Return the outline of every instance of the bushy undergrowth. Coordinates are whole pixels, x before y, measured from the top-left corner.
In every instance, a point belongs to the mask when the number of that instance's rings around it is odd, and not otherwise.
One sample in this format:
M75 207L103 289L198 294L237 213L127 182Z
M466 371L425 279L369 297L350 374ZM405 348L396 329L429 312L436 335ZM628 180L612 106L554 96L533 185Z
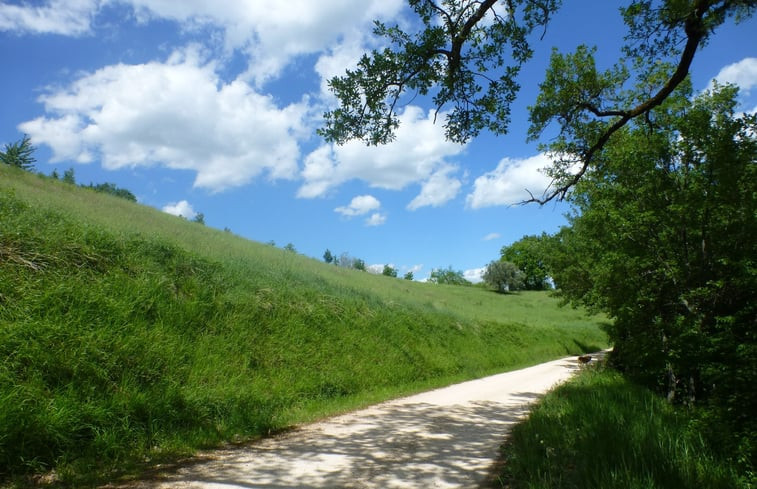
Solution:
M587 369L572 380L549 393L530 414L526 421L514 427L510 438L504 448L504 467L499 486L514 489L633 488L750 488L749 474L739 473L738 463L700 432L699 413L676 408L654 393L623 378L618 372L601 367Z
M550 318L560 316L552 299L535 295L512 298L514 317L501 296L470 288L461 300L455 287L438 287L342 270L160 214L140 206L54 183L47 193L70 192L49 206L48 196L0 187L0 480L55 469L60 479L79 485L87 475L101 474L147 457L172 456L233 439L248 439L317 415L421 388L517 367L605 345L597 323L567 310L564 325ZM86 199L98 199L89 205L112 211L111 221L83 218L76 206L87 210ZM142 233L127 213L162 223ZM548 310L549 320L526 320L529 311ZM457 304L483 303L479 311L455 311ZM26 187L49 184L21 174Z

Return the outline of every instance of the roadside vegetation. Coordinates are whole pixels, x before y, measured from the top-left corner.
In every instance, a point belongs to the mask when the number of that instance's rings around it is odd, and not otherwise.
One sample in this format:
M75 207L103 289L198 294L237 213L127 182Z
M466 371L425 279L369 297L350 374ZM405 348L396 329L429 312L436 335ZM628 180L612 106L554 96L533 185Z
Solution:
M613 488L635 489L664 488L744 488L754 486L754 475L745 474L719 441L718 425L702 411L694 409L680 410L655 393L626 379L617 371L601 366L585 368L578 376L547 394L531 412L527 420L515 426L507 443L503 446L502 471L495 487L514 489L576 489L589 487L594 489Z
M549 421L555 433L565 431L559 449L539 439L551 451L529 478L523 479L517 470L510 478L514 487L754 487L757 483L757 344L755 332L757 277L754 260L757 255L757 116L736 111L737 88L719 86L695 96L686 82L650 115L657 127L651 132L647 122L627 126L606 146L607 161L576 185L570 198L575 208L568 225L552 236L529 237L528 251L545 264L564 301L605 313L613 320L607 330L614 347L609 360L629 381L600 376L590 387L598 392L616 391L629 399L606 400L586 394L588 405L581 405L576 385L561 392L570 399ZM577 433L561 426L575 411L596 423ZM513 439L513 453L530 453L534 464L533 441L520 436ZM579 462L546 460L554 453L578 452ZM574 468L590 462L606 477ZM630 411L603 411L605 401L611 407L626 402ZM544 483L519 485L521 480L540 480ZM651 390L643 394L630 381ZM595 431L603 441L584 431ZM639 431L645 423L651 431Z
M248 440L296 423L402 394L607 346L599 325L603 318L558 308L556 300L541 292L505 296L477 288L419 283L332 266L298 254L255 243L130 202L3 165L0 172L0 478L24 482L39 473L76 487L119 475L112 470L131 470L141 463L170 459L225 442Z

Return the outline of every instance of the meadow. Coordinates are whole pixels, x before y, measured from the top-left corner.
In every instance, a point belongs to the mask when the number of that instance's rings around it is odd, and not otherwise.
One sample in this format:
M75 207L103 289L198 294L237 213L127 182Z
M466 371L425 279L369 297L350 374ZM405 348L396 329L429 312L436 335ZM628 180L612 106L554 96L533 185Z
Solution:
M63 485L87 485L223 443L246 441L295 424L396 396L608 346L598 318L579 310L561 308L547 293L497 294L480 288L425 284L345 269L178 218L132 202L3 166L0 173L0 480L18 484L45 473Z

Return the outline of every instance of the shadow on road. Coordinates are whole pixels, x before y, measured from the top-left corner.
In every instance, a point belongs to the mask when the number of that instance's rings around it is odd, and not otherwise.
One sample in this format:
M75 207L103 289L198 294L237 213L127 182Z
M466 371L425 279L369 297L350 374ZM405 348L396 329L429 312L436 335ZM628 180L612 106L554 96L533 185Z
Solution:
M534 391L511 392L530 384L522 382L497 400L446 399L439 402L424 394L403 400L393 401L310 425L242 447L211 452L199 461L127 486L132 489L161 487L282 489L287 488L321 489L330 488L470 488L482 486L490 477L492 466L499 457L499 447L511 426L526 414L530 405L537 400L548 387L533 385ZM575 361L555 362L559 370L566 373L579 368Z

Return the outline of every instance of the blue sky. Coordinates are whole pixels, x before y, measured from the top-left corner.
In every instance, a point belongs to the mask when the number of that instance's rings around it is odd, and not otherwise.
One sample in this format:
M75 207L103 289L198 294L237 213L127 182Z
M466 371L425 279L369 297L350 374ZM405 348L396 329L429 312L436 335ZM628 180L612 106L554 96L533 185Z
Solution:
M527 107L533 103L553 45L565 52L582 43L598 46L598 64L604 68L617 57L624 32L616 1L569 1L552 21L542 41L534 40L535 55L518 80L523 87L514 106L510 134L498 137L486 134L463 146L444 141L442 124L434 125L429 105L417 99L405 108L397 140L388 146L368 148L357 142L338 147L326 144L315 133L321 114L334 103L324 81L352 66L366 49L377 45L370 33L372 19L408 24L413 20L403 0L234 0L210 2L202 0L0 0L0 44L2 109L0 113L0 145L18 140L27 132L37 147L37 170L46 173L74 168L77 183L112 182L133 192L141 203L191 218L197 211L204 214L206 224L261 242L292 243L300 253L320 259L327 247L336 255L346 252L379 267L387 263L422 280L435 268L452 267L475 277L476 271L498 257L500 248L528 234L556 231L564 222L565 204L512 206L526 197L525 187L538 195L548 182L538 170L549 163L533 143L526 144ZM692 79L696 90L704 90L713 78L740 84L744 111L757 111L757 20L723 27L694 61Z

